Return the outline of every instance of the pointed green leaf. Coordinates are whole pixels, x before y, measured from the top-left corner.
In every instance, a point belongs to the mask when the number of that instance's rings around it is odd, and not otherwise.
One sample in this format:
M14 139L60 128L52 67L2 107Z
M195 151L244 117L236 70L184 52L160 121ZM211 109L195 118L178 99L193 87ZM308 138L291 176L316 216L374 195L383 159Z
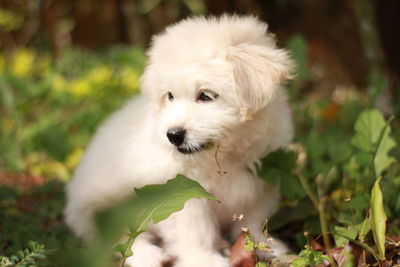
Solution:
M381 113L378 110L374 109L372 110L367 110L361 113L357 120L355 124L355 129L356 133L351 142L354 146L364 151L374 153L375 151L376 145L379 139L380 135L386 124L384 119Z
M173 213L182 209L186 201L193 198L204 198L212 200L216 200L217 199L204 190L199 183L179 174L173 179L169 180L166 184L156 185L149 185L135 191L136 195L126 201L118 206L113 208L107 212L103 213L100 220L100 227L107 231L107 224L111 223L115 223L119 224L123 222L129 225L131 234L144 231L146 230L147 226L150 222L156 223L165 219Z
M169 180L165 185L156 185L146 186L140 189L136 189L135 192L137 196L131 203L134 207L135 213L131 221L130 225L132 232L144 231L150 222L156 223L165 219L171 215L172 213L183 209L185 202L190 199L195 198L204 198L212 200L216 200L217 199L205 191L198 182L189 179L182 175L177 175L176 179Z
M386 216L384 210L382 193L380 189L379 183L382 178L378 178L375 183L372 190L371 201L371 207L370 218L371 228L373 235L374 240L378 248L379 254L379 258L384 261L385 257L385 244L386 222Z

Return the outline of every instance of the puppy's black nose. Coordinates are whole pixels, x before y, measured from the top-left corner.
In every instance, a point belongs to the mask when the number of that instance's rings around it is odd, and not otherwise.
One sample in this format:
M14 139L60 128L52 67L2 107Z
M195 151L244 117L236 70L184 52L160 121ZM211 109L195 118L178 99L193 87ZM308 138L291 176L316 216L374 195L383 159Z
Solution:
M179 146L183 144L185 138L186 130L182 128L172 128L174 129L169 129L167 132L167 136L170 142L176 146Z

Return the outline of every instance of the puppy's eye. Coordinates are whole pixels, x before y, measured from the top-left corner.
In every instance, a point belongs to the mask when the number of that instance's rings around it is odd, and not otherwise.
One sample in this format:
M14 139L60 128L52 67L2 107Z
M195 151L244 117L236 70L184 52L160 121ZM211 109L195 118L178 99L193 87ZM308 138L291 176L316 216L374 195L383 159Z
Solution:
M174 97L172 93L170 92L168 92L168 99L169 101L173 101L174 99Z
M214 94L210 92L206 92L202 91L204 92L200 92L196 99L196 101L205 102L209 102L214 100L218 95L216 94Z

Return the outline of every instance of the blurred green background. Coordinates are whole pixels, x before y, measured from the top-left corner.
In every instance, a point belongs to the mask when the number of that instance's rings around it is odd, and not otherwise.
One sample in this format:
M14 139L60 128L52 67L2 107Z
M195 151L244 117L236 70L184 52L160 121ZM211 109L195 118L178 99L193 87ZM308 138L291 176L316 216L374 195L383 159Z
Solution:
M161 32L165 26L192 15L217 15L225 13L252 14L267 22L270 30L277 36L278 44L289 49L298 66L296 80L287 85L296 125L296 141L303 144L310 159L308 167L308 179L313 179L319 173L332 173L332 166L337 165L338 186L332 188L326 193L331 204L328 219L334 221L343 208L342 199L370 190L373 180L362 184L363 173L350 164L339 165L348 154L354 123L361 110L376 106L386 117L400 112L400 37L398 33L400 2L395 0L218 0L1 0L0 5L0 246L0 255L21 247L30 239L46 244L48 248L57 248L64 238L72 238L62 222L63 194L64 183L69 180L90 138L101 121L133 95L139 92L139 79L146 62L145 50L149 45L152 35ZM400 179L395 171L396 180L387 183L387 209L390 214L400 212L400 197L396 194L400 188ZM319 232L317 217L310 218L290 218L286 222L298 220L293 229L300 231L305 229L315 233ZM286 206L303 205L300 200L306 196L295 184L288 186ZM398 219L393 216L394 233L399 233ZM400 126L397 119L392 122L395 131ZM346 181L348 174L355 179ZM399 148L393 153L399 157Z
M138 81L146 60L144 53L149 44L152 35L160 32L167 25L194 14L216 15L224 13L253 14L268 22L272 32L276 34L280 45L288 47L299 64L298 79L291 87L292 98L312 98L322 94L331 98L326 116L333 120L341 96L354 92L371 96L371 100L387 114L397 112L399 66L399 34L394 34L400 22L397 13L399 5L397 1L320 1L316 0L300 1L276 0L267 1L145 0L79 0L75 1L59 0L2 0L0 6L0 109L1 113L0 160L0 181L14 179L13 175L8 179L8 174L25 173L24 179L39 180L43 177L56 177L66 181L77 163L84 147L99 122L131 95L138 91Z

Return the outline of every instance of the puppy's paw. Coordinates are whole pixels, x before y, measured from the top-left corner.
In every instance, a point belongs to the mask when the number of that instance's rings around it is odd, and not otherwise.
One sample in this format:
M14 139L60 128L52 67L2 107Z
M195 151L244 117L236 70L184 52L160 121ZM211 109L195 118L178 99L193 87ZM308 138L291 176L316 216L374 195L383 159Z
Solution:
M134 255L128 258L127 257L126 263L128 266L135 267L143 266L144 267L159 267L170 260L170 257L166 254L164 250L157 246L153 245L147 245L147 246L140 249L140 251L133 251Z
M203 266L212 267L230 267L231 265L228 258L223 257L223 256L218 253L205 253L197 254L188 252L184 257L178 257L177 261L174 266L175 267L205 267Z
M273 250L272 256L276 257L289 253L289 249L287 245L281 241L275 238L271 245L271 246Z

